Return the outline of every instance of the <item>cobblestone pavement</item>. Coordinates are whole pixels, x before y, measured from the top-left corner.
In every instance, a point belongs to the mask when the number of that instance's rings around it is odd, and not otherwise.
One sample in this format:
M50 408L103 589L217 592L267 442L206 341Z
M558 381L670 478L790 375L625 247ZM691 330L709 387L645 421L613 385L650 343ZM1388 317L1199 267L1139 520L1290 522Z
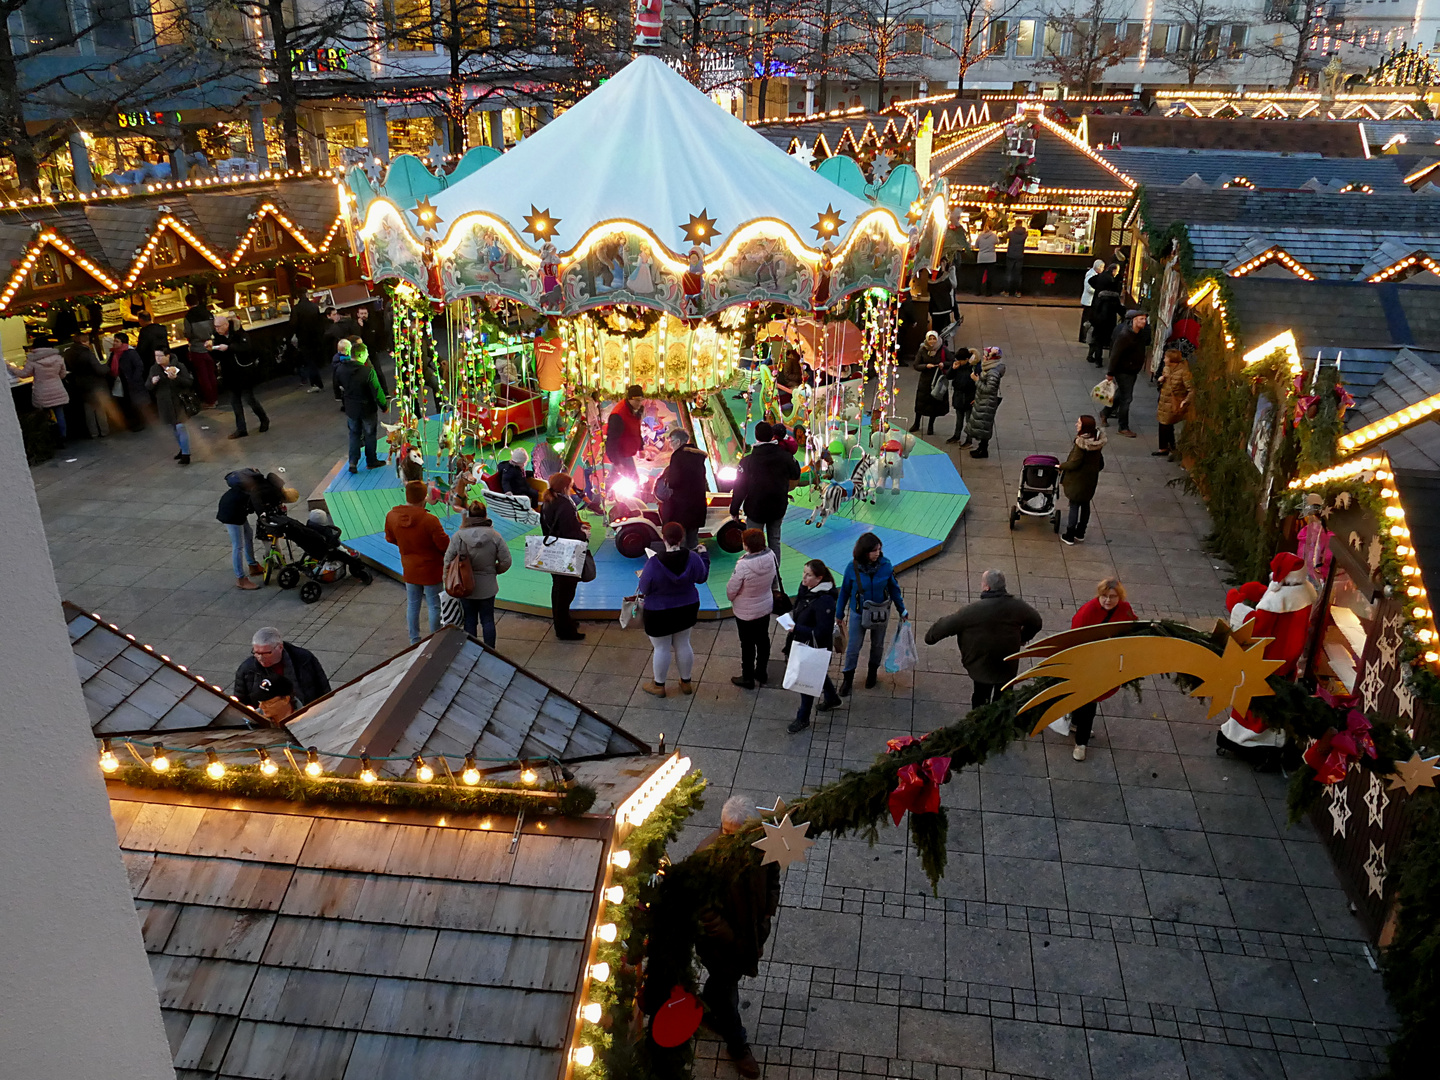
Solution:
M1087 762L1072 761L1069 744L1048 733L955 778L943 793L951 815L947 875L933 896L901 829L885 829L874 847L857 838L823 840L785 877L783 902L760 978L742 989L745 1016L769 1080L879 1076L932 1080L1231 1077L1316 1080L1377 1073L1392 1016L1325 852L1308 826L1285 827L1283 780L1216 757L1203 706L1152 679L1139 700L1121 694L1102 704ZM337 681L357 675L407 645L401 586L338 584L309 608L292 592L235 590L224 529L213 518L225 471L240 465L281 466L306 495L344 451L344 424L328 394L308 396L288 380L264 389L274 429L231 443L229 412L209 411L192 423L196 464L177 468L161 432L85 444L34 470L61 593L217 681L227 682L257 626L271 624L316 652ZM1112 435L1087 544L1065 548L1038 518L1010 530L1006 520L1025 453L1066 454L1076 414L1091 411L1096 370L1084 363L1073 309L969 305L964 343L1002 345L1009 370L989 460L957 459L974 498L944 553L901 576L918 631L978 593L979 571L995 567L1058 630L1106 572L1118 571L1139 614L1206 622L1223 610L1223 572L1200 547L1209 522L1199 502L1179 489L1180 468L1154 456L1154 389L1137 391L1134 441ZM584 644L556 642L546 621L507 613L499 622L500 650L642 736L680 744L712 781L711 795L678 847L687 851L716 823L723 798L736 791L766 804L870 763L891 736L923 733L965 711L971 691L953 642L921 648L919 668L855 695L797 737L784 731L796 699L780 689L745 693L728 682L738 671L738 642L728 621L696 628L696 695L655 700L638 689L650 665L646 639L615 624L589 624ZM700 1043L699 1075L735 1076L717 1043ZM932 442L949 435L954 417L944 417Z

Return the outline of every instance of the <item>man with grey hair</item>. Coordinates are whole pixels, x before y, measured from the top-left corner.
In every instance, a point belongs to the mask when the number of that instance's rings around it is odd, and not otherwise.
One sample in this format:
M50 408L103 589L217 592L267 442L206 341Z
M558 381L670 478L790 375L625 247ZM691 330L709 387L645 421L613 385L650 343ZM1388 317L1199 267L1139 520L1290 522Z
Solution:
M706 1009L708 1026L723 1039L741 1077L759 1078L761 1070L748 1042L748 1036L740 1015L738 988L741 977L758 977L758 965L779 903L780 887L778 866L772 863L764 866L752 865L714 903L698 912L701 931L695 951L709 973L701 997ZM722 807L720 829L704 840L697 851L713 845L721 836L739 833L757 815L748 797L733 794Z
M691 443L689 433L677 425L668 434L671 450L669 463L656 482L655 492L663 522L675 521L685 529L685 546L693 551L699 544L699 531L706 521L708 483L706 473L707 454Z
M1006 660L1041 630L1044 621L1032 607L1019 598L1008 594L1004 575L1000 570L988 569L982 573L980 599L935 622L925 634L926 643L932 645L948 637L957 637L963 665L973 682L972 708L987 704L997 696L1001 687L1018 674L1018 661Z
M299 646L285 642L279 630L273 627L264 627L256 631L252 639L251 656L239 665L234 680L234 694L244 704L255 707L264 699L261 682L283 676L292 688L292 696L297 709L329 693L331 688L325 671L313 653Z

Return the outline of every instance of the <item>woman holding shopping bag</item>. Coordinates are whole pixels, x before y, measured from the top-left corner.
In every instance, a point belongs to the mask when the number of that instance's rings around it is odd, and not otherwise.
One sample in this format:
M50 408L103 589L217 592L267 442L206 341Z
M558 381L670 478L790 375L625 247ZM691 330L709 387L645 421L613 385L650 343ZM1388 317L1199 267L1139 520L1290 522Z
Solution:
M791 613L795 625L787 640L787 651L793 642L829 651L833 645L837 596L833 576L824 561L816 559L805 563L800 585ZM813 695L802 693L796 717L786 728L791 733L798 733L808 727L815 700ZM827 674L823 686L823 699L818 710L829 711L842 703Z
M640 574L638 593L644 597L643 626L652 646L653 681L640 687L657 698L666 696L666 682L673 657L680 675L680 691L687 695L694 692L691 679L695 655L689 639L691 630L697 621L700 601L697 586L707 580L710 567L708 551L703 545L693 552L685 546L686 528L677 522L667 522L662 529L665 551L649 558Z
M737 562L725 590L731 602L740 642L742 674L730 680L735 685L748 690L767 685L770 638L770 618L774 605L773 585L777 565L774 553L767 546L765 534L762 529L746 529L741 537L746 553Z
M908 618L900 587L890 560L884 557L881 538L867 531L858 538L852 552L852 562L846 567L837 604L837 620L843 628L847 618L853 613L856 617L847 634L847 644L839 696L844 697L850 695L863 637L867 632L871 635L865 689L874 688L882 659L892 602L902 620Z
M544 536L588 542L588 526L581 522L571 497L573 479L568 473L555 473L549 477L540 512L542 532ZM554 632L557 640L583 641L585 636L570 611L580 579L576 577L552 573L551 601Z

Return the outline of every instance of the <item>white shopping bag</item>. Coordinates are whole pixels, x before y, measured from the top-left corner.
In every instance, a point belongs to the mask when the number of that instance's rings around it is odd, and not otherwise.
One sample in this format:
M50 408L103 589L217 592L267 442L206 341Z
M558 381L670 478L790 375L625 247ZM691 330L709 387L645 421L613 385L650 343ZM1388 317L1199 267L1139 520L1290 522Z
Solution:
M1067 714L1048 725L1049 729L1054 732L1063 737L1067 737L1071 734L1072 728L1069 714Z
M526 568L553 574L580 577L584 568L584 559L588 546L587 541L530 535L526 539L524 564Z
M819 697L823 692L824 683L827 676L832 654L829 650L816 648L793 641L783 683L784 689Z
M1103 380L1092 389L1092 398L1097 401L1107 406L1113 405L1118 385L1112 376L1107 375Z
M639 620L643 613L643 597L638 594L622 598L619 616L619 622L622 629L626 629L631 623Z
M907 618L902 618L898 627L890 650L885 662L885 669L893 674L914 668L918 659L912 622Z

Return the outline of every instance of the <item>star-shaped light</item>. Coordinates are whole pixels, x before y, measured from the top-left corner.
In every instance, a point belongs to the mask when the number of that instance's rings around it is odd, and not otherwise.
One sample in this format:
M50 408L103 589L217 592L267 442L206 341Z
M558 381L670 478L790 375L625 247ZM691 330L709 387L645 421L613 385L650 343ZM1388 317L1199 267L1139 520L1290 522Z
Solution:
M777 796L773 807L757 806L755 809L765 816L772 816L777 820L787 815L789 809L783 798Z
M411 211L423 229L428 231L436 229L437 225L443 220L438 213L437 209L426 196L421 199Z
M1440 755L1423 759L1417 750L1408 761L1395 763L1395 775L1389 786L1390 791L1403 787L1408 794L1412 794L1420 787L1436 787L1436 776L1440 774Z
M912 225L919 221L924 211L924 207L921 200L916 200L910 204L907 214L907 222Z
M552 215L548 209L539 210L532 204L530 213L525 215L526 225L523 231L529 233L534 239L538 241L551 239L557 232L560 219Z
M708 216L707 210L702 208L700 215L689 214L689 222L679 226L684 232L686 240L693 244L710 244L716 232L716 219Z
M845 221L833 207L828 203L826 211L818 215L817 223L811 227L820 239L828 239L835 236Z
M816 156L814 146L798 141L796 147L791 152L791 156L795 158L801 163L808 167L812 166Z
M804 861L806 850L815 843L807 838L808 824L796 825L791 822L790 816L787 812L778 825L763 821L765 836L751 845L763 850L762 865L774 862L783 870L795 862Z

